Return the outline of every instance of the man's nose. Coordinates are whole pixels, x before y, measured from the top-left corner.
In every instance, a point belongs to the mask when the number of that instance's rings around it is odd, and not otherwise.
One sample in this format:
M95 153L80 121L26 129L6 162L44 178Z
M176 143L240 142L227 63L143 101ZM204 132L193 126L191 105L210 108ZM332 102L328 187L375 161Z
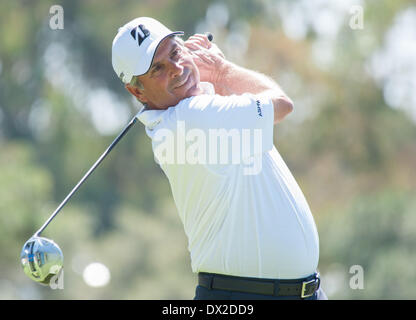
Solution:
M169 65L170 69L170 76L173 78L179 76L183 73L184 67L181 65L180 61L170 61Z

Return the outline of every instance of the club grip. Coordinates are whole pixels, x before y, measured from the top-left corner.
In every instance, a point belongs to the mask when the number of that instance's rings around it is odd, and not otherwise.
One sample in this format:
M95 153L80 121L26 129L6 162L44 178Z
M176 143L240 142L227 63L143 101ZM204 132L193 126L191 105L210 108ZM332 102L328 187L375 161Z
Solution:
M205 34L210 42L212 42L213 38L213 37L212 33L208 32L205 32Z

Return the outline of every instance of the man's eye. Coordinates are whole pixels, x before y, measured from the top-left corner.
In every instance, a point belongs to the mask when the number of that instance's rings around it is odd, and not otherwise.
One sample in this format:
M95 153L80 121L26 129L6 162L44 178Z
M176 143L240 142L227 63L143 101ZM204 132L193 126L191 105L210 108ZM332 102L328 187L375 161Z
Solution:
M180 47L179 49L178 47L177 50L176 48L172 54L172 57L175 57L179 55L181 51Z
M153 67L152 72L154 74L158 72L162 69L161 65L157 65Z

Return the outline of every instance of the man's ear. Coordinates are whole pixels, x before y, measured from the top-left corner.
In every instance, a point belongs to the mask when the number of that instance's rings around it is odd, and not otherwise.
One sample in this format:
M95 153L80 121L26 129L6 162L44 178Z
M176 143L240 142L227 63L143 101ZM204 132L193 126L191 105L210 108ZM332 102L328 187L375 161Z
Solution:
M145 103L147 102L147 100L144 94L143 90L139 89L136 87L132 86L129 84L125 84L125 87L128 92L129 92L142 102Z

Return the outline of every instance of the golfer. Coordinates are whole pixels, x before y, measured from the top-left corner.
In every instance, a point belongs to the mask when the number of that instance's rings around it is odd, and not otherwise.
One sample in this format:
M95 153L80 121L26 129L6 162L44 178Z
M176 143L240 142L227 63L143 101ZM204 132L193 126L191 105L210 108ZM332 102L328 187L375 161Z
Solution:
M140 17L129 22L120 28L112 43L112 62L114 70L127 89L143 106L137 116L145 126L147 135L151 138L155 159L168 178L176 205L187 236L193 272L198 273L198 282L194 299L327 299L320 286L320 278L317 269L319 257L319 239L313 216L301 190L273 144L273 130L293 109L293 104L277 83L260 73L240 67L226 59L218 47L202 34L193 35L184 42L181 38L184 32L170 30L154 18Z

